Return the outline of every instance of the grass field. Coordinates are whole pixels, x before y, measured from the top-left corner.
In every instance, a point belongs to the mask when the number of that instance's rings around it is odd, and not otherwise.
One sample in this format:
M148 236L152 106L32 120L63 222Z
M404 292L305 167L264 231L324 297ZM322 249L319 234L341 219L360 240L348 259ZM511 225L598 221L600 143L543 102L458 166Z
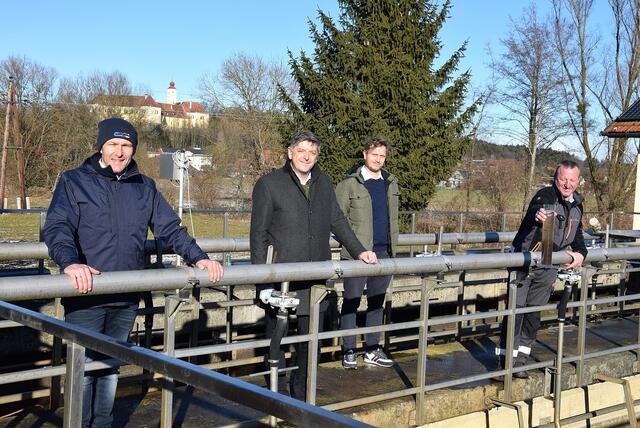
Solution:
M39 237L39 232L40 214L0 214L0 240L4 241L8 240L27 241L38 241ZM201 214L193 215L193 224L189 215L185 214L183 218L183 224L188 228L190 235L197 237L218 238L223 237L224 220L222 215L205 215ZM246 215L229 215L228 237L245 237L249 235L250 218L248 214ZM148 236L152 237L151 232Z

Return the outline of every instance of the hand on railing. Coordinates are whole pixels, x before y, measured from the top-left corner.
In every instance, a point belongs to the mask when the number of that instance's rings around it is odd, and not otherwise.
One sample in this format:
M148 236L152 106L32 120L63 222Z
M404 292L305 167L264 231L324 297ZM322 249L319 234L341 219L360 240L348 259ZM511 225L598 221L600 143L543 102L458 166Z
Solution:
M202 270L207 270L208 272L209 280L213 283L215 283L222 279L224 272L222 265L218 262L213 260L207 259L203 259L196 262L196 267Z
M77 289L81 293L86 294L92 290L93 275L99 275L101 272L85 264L76 263L68 266L64 269L64 273L71 278L73 288Z
M377 264L377 257L374 251L365 251L361 253L360 253L358 257L361 261L363 261L368 264Z

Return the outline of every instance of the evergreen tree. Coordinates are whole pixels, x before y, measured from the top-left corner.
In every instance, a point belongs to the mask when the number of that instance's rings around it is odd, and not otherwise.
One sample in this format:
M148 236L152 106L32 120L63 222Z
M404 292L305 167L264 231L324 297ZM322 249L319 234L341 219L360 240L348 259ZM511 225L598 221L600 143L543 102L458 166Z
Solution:
M292 114L289 131L308 128L322 139L320 166L337 182L348 168L362 159L360 143L368 136L379 135L390 141L392 148L386 166L398 176L401 189L401 204L403 209L417 210L425 207L438 182L448 177L466 151L467 141L461 137L463 129L475 110L475 103L466 109L463 105L470 72L454 76L467 44L462 46L437 69L434 65L442 46L437 34L447 17L451 5L448 1L441 7L429 0L339 0L340 9L339 28L329 16L319 10L320 28L310 22L310 32L315 45L313 59L302 51L298 60L289 52L293 75L299 85L299 103L282 94Z

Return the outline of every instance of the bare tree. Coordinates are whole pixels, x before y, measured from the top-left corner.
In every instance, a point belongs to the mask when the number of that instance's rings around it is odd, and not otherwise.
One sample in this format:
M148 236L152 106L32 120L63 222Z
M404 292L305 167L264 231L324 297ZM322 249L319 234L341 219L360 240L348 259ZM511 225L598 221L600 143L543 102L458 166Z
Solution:
M0 92L2 101L2 117L4 117L7 99L6 87L9 77L13 77L15 82L18 112L20 123L20 131L23 147L23 156L25 164L25 179L27 187L42 186L46 185L47 169L52 166L44 154L49 150L50 137L55 127L55 120L51 113L51 104L54 100L55 86L57 79L57 73L54 69L38 63L26 57L10 56L0 62L0 82L2 82L2 88ZM10 163L8 170L10 174L15 172L13 167ZM0 126L4 126L4 120Z
M506 112L501 122L509 125L509 134L517 140L524 143L527 148L527 184L524 189L523 200L523 211L528 204L535 181L537 153L539 148L546 148L563 135L563 112L561 106L562 88L559 76L559 63L553 42L551 24L539 18L533 2L516 22L512 19L508 35L500 41L505 50L500 57L492 60L491 66L496 82L495 102Z
M640 69L640 0L609 0L613 18L615 23L613 31L615 56L612 62L610 52L602 59L602 67L606 76L599 91L588 84L602 110L605 119L608 124L621 112L626 111L638 97ZM635 175L631 171L636 162L638 147L625 138L604 139L606 150L606 187L608 204L607 209L611 210L623 208L622 204L628 200L635 187Z
M563 77L565 96L565 107L572 133L577 139L585 154L585 159L588 169L588 178L594 192L598 209L603 212L606 208L606 192L604 181L598 168L598 162L596 157L597 149L591 146L590 135L593 131L594 124L590 118L590 95L587 82L597 79L593 55L599 40L594 36L589 37L587 29L588 20L594 0L552 0L554 11L554 35L563 70Z
M592 187L599 211L608 211L622 208L633 188L634 180L630 170L638 148L630 145L626 139L608 139L597 136L600 130L620 112L628 108L638 92L638 78L640 70L639 33L639 0L609 0L614 22L613 31L614 49L600 49L600 39L588 30L588 23L594 0L553 0L555 19L555 38L563 67L566 96L565 104L571 127L585 154L589 183ZM602 64L597 63L595 56L597 51L604 52ZM597 120L599 112L595 105L601 107L601 121Z
M269 63L258 57L237 53L223 63L219 76L203 75L200 81L200 96L210 107L218 118L227 122L237 121L243 124L236 137L236 143L248 147L251 156L250 160L255 173L260 174L271 167L265 153L279 151L278 144L281 140L279 129L284 107L276 89L281 86L292 94L295 92L293 80L283 63Z

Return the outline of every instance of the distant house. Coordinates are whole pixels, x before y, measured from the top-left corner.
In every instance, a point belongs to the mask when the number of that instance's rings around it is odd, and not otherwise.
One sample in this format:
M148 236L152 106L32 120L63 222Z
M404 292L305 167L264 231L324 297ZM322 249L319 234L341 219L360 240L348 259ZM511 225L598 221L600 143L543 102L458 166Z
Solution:
M167 103L157 102L151 95L110 96L102 95L95 98L92 103L92 107L99 110L107 111L111 109L118 109L124 118L142 120L150 124L161 125L170 128L207 127L209 120L209 115L205 108L199 103L194 101L187 101L177 102L175 82L171 81L167 90Z
M454 188L458 188L465 182L465 178L462 172L456 169L449 178L438 183L437 187Z

